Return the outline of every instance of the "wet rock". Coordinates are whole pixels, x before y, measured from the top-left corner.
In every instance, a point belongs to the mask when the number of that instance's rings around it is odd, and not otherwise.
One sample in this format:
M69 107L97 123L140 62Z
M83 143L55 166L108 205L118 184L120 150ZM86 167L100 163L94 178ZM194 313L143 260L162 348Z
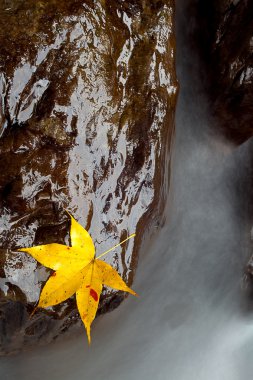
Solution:
M211 87L214 103L213 105L214 113L221 119L224 135L236 144L241 144L253 135L253 4L251 1L239 0L214 0L210 2L197 1L199 11L200 27L198 30L200 43L205 49L205 56L208 62L211 82Z
M163 0L148 2L143 0L79 1L60 2L56 0L34 2L33 0L6 0L0 3L1 26L0 31L0 132L0 163L1 167L0 186L0 290L0 353L6 354L50 341L80 322L73 298L50 309L38 311L30 321L28 317L39 297L40 291L50 272L26 254L17 252L17 248L54 242L69 244L69 221L63 209L68 209L82 225L88 229L94 240L98 253L102 253L134 231L138 234L136 240L108 255L106 260L118 270L127 283L131 285L137 264L138 252L144 232L159 224L167 192L169 165L169 149L173 133L175 104L177 88L174 64L175 51L174 34L174 1ZM122 301L124 294L107 289L103 291L100 306L100 313L115 307Z

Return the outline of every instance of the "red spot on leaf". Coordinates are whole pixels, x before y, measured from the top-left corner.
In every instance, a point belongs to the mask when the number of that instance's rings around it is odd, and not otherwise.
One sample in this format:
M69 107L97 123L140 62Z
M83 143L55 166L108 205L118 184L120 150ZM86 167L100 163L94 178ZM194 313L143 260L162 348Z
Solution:
M91 287L90 291L90 295L97 303L98 299L98 295L97 292L93 289Z
M86 285L86 288L90 288L90 285Z

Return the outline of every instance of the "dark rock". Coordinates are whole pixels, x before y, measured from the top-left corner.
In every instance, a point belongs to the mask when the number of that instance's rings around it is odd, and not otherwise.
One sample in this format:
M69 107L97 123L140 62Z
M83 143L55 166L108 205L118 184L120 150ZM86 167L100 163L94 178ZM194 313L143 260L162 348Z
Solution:
M242 0L214 0L205 2L198 0L197 2L199 13L200 26L198 30L200 44L204 48L205 54L209 67L209 73L211 81L211 88L214 102L213 105L214 114L220 118L224 135L229 139L236 144L241 144L253 135L253 5L252 1Z
M137 263L138 252L144 233L161 220L168 184L169 158L168 154L174 127L174 116L177 88L174 64L175 51L174 34L174 5L172 0L143 1L104 0L64 1L5 0L0 3L0 103L0 163L1 167L0 186L0 245L0 287L1 291L0 308L1 319L0 330L1 353L5 354L48 342L57 337L79 321L74 298L47 310L39 310L30 320L28 317L39 298L40 291L50 272L26 254L17 252L18 248L54 242L69 244L69 221L63 209L68 209L93 237L98 253L101 253L135 231L138 238L107 256L107 261L115 267L130 286ZM106 289L102 292L99 313L112 309L122 301L124 294Z

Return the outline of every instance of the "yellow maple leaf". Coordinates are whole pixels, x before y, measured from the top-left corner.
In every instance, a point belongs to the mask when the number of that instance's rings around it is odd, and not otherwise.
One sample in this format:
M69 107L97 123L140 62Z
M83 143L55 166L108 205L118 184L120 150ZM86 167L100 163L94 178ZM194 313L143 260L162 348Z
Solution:
M112 248L95 258L95 248L91 237L87 231L70 215L71 219L71 227L70 232L71 242L71 246L53 243L54 244L41 245L29 248L22 248L18 251L26 252L46 267L53 269L55 271L49 278L42 290L37 308L41 307L44 308L56 305L64 301L76 293L77 306L82 320L85 326L89 343L91 342L90 333L90 327L95 317L98 308L99 300L103 285L137 295L133 290L129 288L116 271L110 265L98 259L107 253L123 243L135 235L134 234Z

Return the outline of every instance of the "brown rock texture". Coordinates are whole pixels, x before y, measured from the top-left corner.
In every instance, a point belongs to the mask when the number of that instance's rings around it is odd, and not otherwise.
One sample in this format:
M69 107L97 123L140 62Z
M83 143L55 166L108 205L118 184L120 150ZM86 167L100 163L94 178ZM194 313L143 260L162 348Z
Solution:
M61 1L7 0L0 3L0 149L0 290L0 354L7 354L51 341L80 322L73 298L48 310L40 310L29 320L29 314L38 300L41 288L51 273L26 254L17 252L18 248L54 242L69 244L69 220L63 209L67 208L84 227L89 230L99 254L116 244L134 231L138 238L106 256L106 261L115 267L127 283L131 286L143 235L159 224L168 188L169 176L170 146L174 128L174 117L177 89L175 70L174 2L170 0L149 1L141 0ZM104 289L100 304L100 313L115 308L125 297L121 292Z
M200 45L204 47L205 57L208 62L211 87L214 102L213 107L214 114L220 119L224 135L230 140L238 145L250 138L253 134L253 5L252 1L242 0L214 0L207 2L202 2L198 0L197 7L199 11L198 16L200 21L200 25L198 29Z

